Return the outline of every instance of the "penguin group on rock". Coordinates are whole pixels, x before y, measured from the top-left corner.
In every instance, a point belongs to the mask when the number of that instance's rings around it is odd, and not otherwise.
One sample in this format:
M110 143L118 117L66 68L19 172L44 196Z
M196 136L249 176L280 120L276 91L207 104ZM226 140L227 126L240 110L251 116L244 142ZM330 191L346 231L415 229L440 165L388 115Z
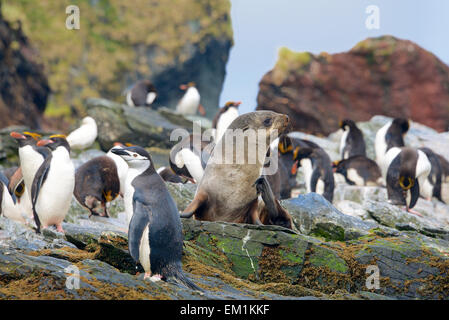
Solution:
M354 121L346 119L341 122L340 159L333 162L327 152L315 142L301 138L299 133L289 132L289 118L284 115L262 110L239 116L239 102L230 101L217 111L212 127L212 141L203 141L201 135L191 134L181 139L170 151L168 166L157 169L150 155L144 148L128 144L115 143L106 155L94 158L75 168L70 156L71 148L84 149L92 145L97 137L97 127L94 119L85 117L80 127L67 136L53 135L46 139L33 132L13 132L9 135L18 142L19 166L0 172L0 214L23 223L32 224L28 219L33 219L37 232L55 225L58 232L64 232L62 224L74 197L91 215L109 217L108 206L115 198L123 197L128 233L128 246L131 258L145 270L144 279L173 281L195 290L202 291L182 270L183 237L181 219L192 217L201 220L272 224L292 229L292 218L278 200L294 197L303 184L297 182L304 181L306 193L316 192L332 203L338 177L348 185L363 186L386 186L389 203L403 207L410 213L420 214L413 209L420 197L448 201L449 161L429 148L412 148L406 146L405 137L410 125L407 119L395 118L377 131L374 145L376 161L367 157L367 147L363 133ZM228 143L228 137L236 128L244 131L250 128L276 132L275 141L269 140L267 132L264 153L259 154L264 160L255 164L221 165L214 162L221 147ZM181 214L164 182L198 184L195 198ZM156 89L148 80L137 83L129 93L127 99L129 106L150 106L157 96ZM199 93L193 82L181 87L187 91L176 108L179 113L192 115L201 110ZM275 160L275 171L270 174L266 170L272 165ZM302 179L297 174L301 169Z

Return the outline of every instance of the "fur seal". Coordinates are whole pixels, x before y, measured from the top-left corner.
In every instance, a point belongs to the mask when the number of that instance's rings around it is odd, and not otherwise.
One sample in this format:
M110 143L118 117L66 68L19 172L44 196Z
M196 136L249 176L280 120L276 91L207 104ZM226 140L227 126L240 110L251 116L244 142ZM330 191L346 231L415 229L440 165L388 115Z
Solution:
M131 216L129 220L128 241L129 251L134 260L141 263L146 273L144 277L150 277L154 280L164 280L172 278L190 288L197 290L199 289L191 280L186 277L182 270L182 261L183 239L182 228L177 207L163 180L156 172L151 158L147 151L141 147L136 146L119 149L113 149L112 152L122 157L129 164L129 170L125 192L125 206L127 214Z
M109 217L107 210L106 204L115 199L120 194L120 182L117 170L117 167L114 160L107 156L101 156L92 159L80 166L75 173L75 182L74 195L79 203L90 211L91 215L97 215L107 217ZM103 212L99 213L101 209Z
M349 119L345 119L340 123L340 127L343 131L340 146L340 153L341 159L347 159L350 157L358 155L366 156L366 149L362 131L359 129L354 121Z
M288 116L269 111L257 111L241 115L232 122L225 134L218 142L214 149L206 167L203 178L199 184L194 199L184 211L181 216L187 218L193 216L200 220L258 224L275 224L288 228L292 228L292 221L290 216L273 195L265 178L261 177L265 162L266 154L270 145L270 136L275 139L281 133L285 131L289 123ZM259 194L263 200L257 199Z

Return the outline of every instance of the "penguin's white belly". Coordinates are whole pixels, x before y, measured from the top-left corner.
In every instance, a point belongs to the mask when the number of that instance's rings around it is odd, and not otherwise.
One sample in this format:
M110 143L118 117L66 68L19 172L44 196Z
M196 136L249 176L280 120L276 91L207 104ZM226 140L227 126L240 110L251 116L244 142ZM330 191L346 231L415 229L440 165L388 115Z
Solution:
M325 184L323 180L322 179L318 179L316 187L316 193L319 193L317 194L323 195L325 190Z
M176 109L179 113L184 114L188 114L192 115L196 114L200 101L200 96L196 88L191 87L187 91L181 100L178 104Z
M428 180L429 175L431 171L431 164L424 152L420 150L418 150L418 159L416 167L416 175L418 179L420 186L423 186L420 191L421 195L426 198L432 198L433 192L433 187Z
M365 184L365 180L356 172L358 171L350 167L347 172L348 179L352 181L358 186L364 186Z
M342 159L346 159L347 158L343 153L344 148L346 144L347 137L349 133L349 130L344 130L341 138L340 149L340 155Z
M66 163L60 163L55 155L51 162L47 178L41 187L36 205L36 211L43 226L48 226L62 223L67 213L70 206L75 184L75 180L74 176L75 172L73 164L71 161Z
M135 106L132 100L131 95L131 91L132 90L128 91L126 97L127 105L131 107L134 107Z
M43 156L36 151L29 145L19 149L20 164L25 185L30 190L36 173L44 160Z
M308 193L312 192L311 189L311 179L313 171L312 164L310 159L302 159L300 162L303 169L304 176L306 187L306 189Z
M22 196L19 203L19 201L17 201L16 205L21 213L23 215L30 218L33 218L32 204L31 199L31 195L26 186L25 186L23 195Z
M131 185L127 185L125 190L124 199L124 204L127 221L127 225L129 226L129 224L132 218L134 212L133 209L133 199L134 189Z
M119 178L120 184L120 192L123 196L125 193L125 185L127 176L128 168L129 168L127 164L120 156L116 155L109 151L106 155L111 158L115 162L117 169L117 173Z
M384 156L387 151L387 146L385 138L386 133L392 122L390 121L380 129L377 131L375 139L375 145L376 161L380 167L381 163L382 164Z
M154 92L149 92L146 97L146 103L149 105L151 105L155 99L156 97L156 93Z
M200 156L196 154L192 151L190 149L184 148L177 153L176 158L181 157L184 164L188 170L191 176L195 179L196 183L200 182L204 174L204 170L202 166ZM180 161L176 161L177 159L174 161L178 163Z
M386 177L388 170L389 167L391 163L398 155L401 151L401 149L397 147L394 147L389 150L388 151L382 159L380 164L379 162L379 167L381 168L383 180L386 181Z
M223 136L226 130L229 126L239 115L237 108L233 107L231 107L226 112L221 115L217 124L215 139L216 143Z
M4 216L12 220L14 220L20 222L25 223L25 220L21 213L20 208L15 204L14 203L12 198L8 191L7 186L3 184L3 190L1 207L1 211Z
M139 250L139 261L146 273L151 272L150 255L149 235L149 231L148 226L143 230L143 235L141 239Z
M91 146L94 142L97 137L97 129L96 125L92 124L93 125L84 125L69 134L67 140L71 148L83 150Z
M423 184L421 190L420 188L422 196L427 199L431 199L433 194L433 190L434 186L430 183L429 179L426 179Z

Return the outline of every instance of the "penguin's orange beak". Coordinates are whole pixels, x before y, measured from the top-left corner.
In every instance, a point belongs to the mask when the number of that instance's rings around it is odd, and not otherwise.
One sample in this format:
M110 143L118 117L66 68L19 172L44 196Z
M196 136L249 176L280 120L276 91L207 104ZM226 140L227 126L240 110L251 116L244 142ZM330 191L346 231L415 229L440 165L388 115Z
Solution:
M206 112L203 106L201 104L198 106L198 110L201 115L204 116L206 115Z
M236 106L234 107L237 107L243 102L239 101L237 103L236 101L234 105Z
M24 135L17 132L11 132L10 135L12 138L22 140L26 139L26 137Z
M179 88L182 90L187 90L187 88L188 88L186 84L182 84L182 86L181 84Z
M297 174L298 163L297 159L292 166L291 171L292 174L295 175Z
M42 147L40 146L45 146L49 144L54 143L54 141L47 139L49 140L40 140L37 142L37 146Z
M120 142L114 142L113 146L116 147L117 146L124 147L124 145Z

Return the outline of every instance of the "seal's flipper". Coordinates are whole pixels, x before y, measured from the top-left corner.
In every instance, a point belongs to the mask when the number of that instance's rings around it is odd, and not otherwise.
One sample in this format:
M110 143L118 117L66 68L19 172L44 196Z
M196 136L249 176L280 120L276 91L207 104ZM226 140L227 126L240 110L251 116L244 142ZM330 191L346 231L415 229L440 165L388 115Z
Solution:
M193 200L180 215L181 218L189 218L193 216L198 214L198 211L208 199L208 195L206 193L202 192L198 192L195 196Z
M279 202L275 197L268 182L264 176L262 176L256 180L255 184L258 194L260 194L264 203L259 215L258 215L265 224L270 224L282 226L291 229L292 227L292 223L291 218L288 212L281 206Z

